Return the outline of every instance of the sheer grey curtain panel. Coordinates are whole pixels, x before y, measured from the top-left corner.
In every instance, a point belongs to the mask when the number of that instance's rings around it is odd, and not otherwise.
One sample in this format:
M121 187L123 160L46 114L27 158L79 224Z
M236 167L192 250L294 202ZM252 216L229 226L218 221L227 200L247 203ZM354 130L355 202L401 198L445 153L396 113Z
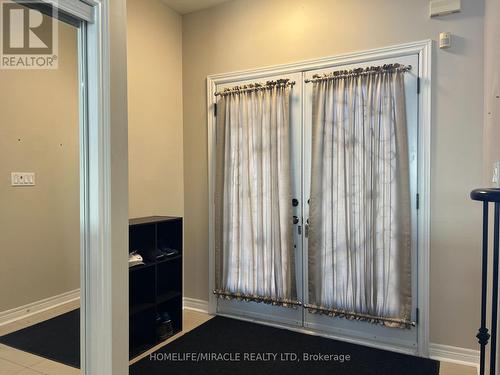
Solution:
M215 242L216 266L216 295L222 298L256 301L285 306L298 306L295 274L292 229L290 151L290 119L289 102L291 85L286 81L275 81L262 86L255 85L238 87L226 90L218 95L216 133Z
M317 77L313 82L312 165L308 267L308 307L310 312L373 322L388 326L409 328L411 324L411 227L408 148L404 82L406 68L396 65L353 71L344 71L328 76Z

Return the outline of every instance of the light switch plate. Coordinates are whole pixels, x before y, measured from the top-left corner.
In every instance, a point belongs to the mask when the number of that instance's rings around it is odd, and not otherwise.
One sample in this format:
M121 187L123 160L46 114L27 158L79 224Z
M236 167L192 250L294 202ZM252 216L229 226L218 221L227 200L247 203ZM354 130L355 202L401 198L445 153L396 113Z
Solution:
M11 185L14 186L34 186L35 184L35 173L33 172L12 172L11 175Z

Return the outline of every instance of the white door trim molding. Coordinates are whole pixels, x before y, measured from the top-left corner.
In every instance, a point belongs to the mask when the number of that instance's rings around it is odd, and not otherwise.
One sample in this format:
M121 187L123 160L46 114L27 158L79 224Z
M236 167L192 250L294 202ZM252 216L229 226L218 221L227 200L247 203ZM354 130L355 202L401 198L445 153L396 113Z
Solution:
M87 2L79 0L40 0L43 2L49 4L58 9L58 11L62 12L69 15L74 18L85 21L93 23L95 21L94 16L93 10L93 6L88 3L92 3L92 1Z
M112 132L123 133L122 129L127 127L127 121L120 114L112 115L118 119L111 122L111 102L119 108L126 97L126 86L125 61L121 62L124 42L122 38L125 16L124 0L111 4L110 0L42 0L52 4L65 14L82 23L78 34L80 85L80 185L81 259L81 374L86 375L122 375L128 370L128 340L122 340L128 333L128 321L120 315L128 310L128 294L120 291L127 286L128 271L126 253L123 253L123 263L114 261L126 244L128 216L126 195L112 199L111 192L123 192L127 183L127 176L121 169L127 169L126 132L124 137L111 137ZM114 61L113 84L120 82L111 101L111 73L110 69L111 47L115 53ZM113 47L111 43L110 17L113 8ZM112 164L111 153L119 163Z
M86 154L81 156L86 165L82 165L86 179L82 200L82 222L86 229L81 239L84 257L82 273L82 308L85 317L82 321L82 351L85 355L82 365L82 375L122 375L128 371L128 269L126 253L123 249L128 249L128 180L126 96L126 63L124 30L126 17L124 1L98 0L84 0L93 7L94 22L85 24L82 42L86 42L85 68L87 83L87 93L83 96L87 101L87 129L83 129L87 136ZM113 59L113 71L109 68ZM111 98L111 86L115 91Z
M419 72L420 84L419 107L418 180L419 207L418 214L418 293L419 308L418 325L418 349L420 356L429 357L429 324L430 314L429 310L430 290L430 224L431 202L430 198L431 190L431 157L432 99L432 41L428 40L420 43L417 48L419 52Z
M87 83L82 85L83 90L87 90L81 95L87 103L81 107L87 109L87 118L82 127L82 136L87 138L88 142L82 149L82 178L84 185L81 198L82 216L82 225L86 227L82 234L82 254L81 309L83 318L81 322L81 349L82 357L81 366L83 375L112 373L111 326L112 311L111 302L111 225L110 218L111 214L110 181L111 177L110 154L110 142L109 87L110 83L109 70L109 46L108 5L106 1L93 1L95 24L86 23L81 29L81 46L80 51L86 50L81 70Z
M257 79L272 75L281 75L365 62L378 59L405 56L411 54L419 54L419 65L418 69L420 81L419 110L418 181L418 190L420 201L418 213L418 290L419 313L418 320L418 354L425 357L429 357L429 290L430 228L430 173L431 151L431 58L432 40L427 40L414 42L318 59L222 74L215 74L207 77L208 164L208 174L209 187L208 191L209 215L209 312L215 315L217 308L217 301L212 292L215 285L214 217L215 169L215 134L214 95L217 85L242 80Z

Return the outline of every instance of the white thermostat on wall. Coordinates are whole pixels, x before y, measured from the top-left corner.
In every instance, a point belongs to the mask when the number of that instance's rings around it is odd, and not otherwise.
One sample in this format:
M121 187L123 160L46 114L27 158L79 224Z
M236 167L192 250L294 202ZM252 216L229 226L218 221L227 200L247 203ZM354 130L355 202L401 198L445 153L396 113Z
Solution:
M439 48L443 49L452 47L451 46L451 33L449 32L441 32L439 35Z
M11 185L14 186L34 186L35 184L35 173L31 172L12 172L11 175Z

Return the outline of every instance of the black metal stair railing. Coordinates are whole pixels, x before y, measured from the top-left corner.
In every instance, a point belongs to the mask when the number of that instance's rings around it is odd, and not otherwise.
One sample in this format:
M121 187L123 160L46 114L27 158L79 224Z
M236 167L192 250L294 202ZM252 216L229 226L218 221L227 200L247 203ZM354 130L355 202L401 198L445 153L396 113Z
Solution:
M490 375L494 375L496 368L497 327L498 315L498 289L499 267L499 241L500 207L500 189L487 188L473 190L470 195L471 199L483 202L483 222L482 245L482 272L481 295L481 321L479 331L477 335L478 341L480 345L480 375L485 375L485 364L486 346L491 338L490 353ZM491 326L491 337L490 335L486 326L487 308L488 263L488 251L489 205L492 201L494 204L494 222L493 245L492 281Z

